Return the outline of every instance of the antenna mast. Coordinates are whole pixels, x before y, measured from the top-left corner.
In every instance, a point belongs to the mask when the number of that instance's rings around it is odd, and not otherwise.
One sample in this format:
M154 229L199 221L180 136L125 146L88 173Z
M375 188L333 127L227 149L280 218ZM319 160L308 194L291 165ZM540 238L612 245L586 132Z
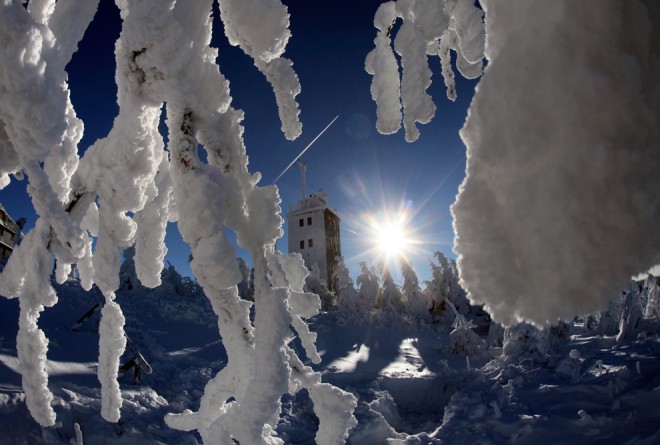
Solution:
M301 172L302 184L302 198L304 201L307 197L306 190L306 179L305 175L306 169L306 164L298 160L298 164Z

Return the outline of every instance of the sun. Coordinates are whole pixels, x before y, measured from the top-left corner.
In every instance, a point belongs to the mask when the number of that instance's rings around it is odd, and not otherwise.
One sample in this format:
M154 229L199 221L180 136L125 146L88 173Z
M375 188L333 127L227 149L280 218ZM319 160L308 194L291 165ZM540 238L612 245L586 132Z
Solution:
M388 257L400 257L406 254L410 241L406 236L405 229L402 225L396 222L391 222L381 225L379 224L374 227L374 239L376 246L380 252Z
M378 254L381 259L387 260L397 260L409 257L416 243L412 236L409 226L409 217L408 213L404 211L398 212L382 212L370 216L368 226L369 240L372 247Z

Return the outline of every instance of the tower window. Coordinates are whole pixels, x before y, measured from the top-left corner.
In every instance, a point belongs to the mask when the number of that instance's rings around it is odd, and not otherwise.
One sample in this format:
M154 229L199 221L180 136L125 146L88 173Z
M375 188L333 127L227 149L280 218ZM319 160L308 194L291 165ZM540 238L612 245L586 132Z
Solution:
M299 227L303 227L304 225L304 219L299 219Z
M308 246L309 248L313 247L313 239L309 239L308 242Z
M300 243L300 249L304 249L304 240L301 240Z
M307 220L307 225L312 225L312 217L308 217Z

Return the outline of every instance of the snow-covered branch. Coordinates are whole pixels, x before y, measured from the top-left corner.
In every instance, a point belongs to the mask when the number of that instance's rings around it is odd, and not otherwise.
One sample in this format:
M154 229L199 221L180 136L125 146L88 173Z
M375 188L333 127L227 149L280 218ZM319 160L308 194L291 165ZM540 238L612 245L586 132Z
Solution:
M450 63L449 49L453 49L457 55L457 66L462 75L469 78L477 77L482 73L484 40L483 12L469 0L397 0L381 4L375 15L374 25L378 30L374 48L365 60L365 70L373 76L371 94L377 105L377 130L385 135L398 132L403 118L406 141L413 142L420 136L416 123L429 123L435 114L435 106L426 91L431 84L431 71L428 65L427 56L439 56L448 98L454 101L456 97L454 75ZM395 32L398 19L403 20L394 38L394 49L400 57L402 75L399 74L399 64L392 48L391 37Z
M77 8L72 1L30 1L27 9L17 0L0 5L0 89L4 95L0 107L0 185L7 185L10 174L27 173L34 206L41 218L11 258L0 279L0 294L21 299L19 355L28 405L33 416L45 427L55 423L45 369L47 340L36 324L39 312L57 301L50 284L53 254L57 261L57 280L63 280L72 263L76 263L86 290L96 283L106 298L100 326L99 378L102 386L102 416L111 422L120 419L121 393L117 378L120 357L126 344L121 307L114 301L119 282L121 251L135 245L136 272L143 285L158 286L166 250L164 238L167 221L177 220L180 232L193 251L192 269L211 302L228 357L228 365L208 383L198 412L167 416L167 423L175 428L199 431L206 443L282 443L274 435L282 395L306 387L314 399L321 422L318 438L320 444L342 444L355 421L352 412L356 405L354 397L325 383L286 346L292 327L301 338L310 360L319 362L314 337L303 319L317 314L321 303L316 295L302 292L306 271L299 257L284 256L274 251L275 240L282 235L280 200L276 187L258 187L260 174L250 174L242 134L243 112L232 108L229 84L216 66L217 50L210 47L212 0L189 2L169 0L164 8L162 0L117 0L124 26L116 45L119 114L109 134L92 145L79 161L76 147L82 136L82 122L77 119L69 98L64 69L96 10L96 1ZM295 97L301 89L290 60L281 58L290 35L287 9L277 0L221 1L221 15L229 40L250 55L273 87L285 137L296 138L301 130ZM242 277L236 259L236 249L225 236L228 229L236 232L238 243L251 253L255 271L255 322L249 321L251 303L240 299L236 288ZM170 143L167 153L157 127L165 109ZM207 152L208 163L202 162L197 154L200 143Z
M461 282L474 303L483 303L495 319L508 325L525 319L539 326L605 307L617 290L625 287L630 278L660 263L660 235L656 228L660 215L659 179L657 172L660 167L660 67L657 43L660 39L660 5L649 0L584 2L532 0L524 3L481 0L482 11L470 0L400 0L382 4L375 16L376 48L367 57L366 70L374 75L371 91L378 108L377 128L384 134L399 129L401 99L407 141L416 140L418 133L414 122L427 122L432 115L426 90L430 79L420 51L424 43L428 54L439 54L448 97L453 100L456 96L449 51L456 50L456 68L468 79L481 75L484 52L488 63L460 134L467 147L466 176L452 210ZM396 32L394 47L401 56L403 74L401 85L389 37ZM398 17L404 21L397 32L394 23Z

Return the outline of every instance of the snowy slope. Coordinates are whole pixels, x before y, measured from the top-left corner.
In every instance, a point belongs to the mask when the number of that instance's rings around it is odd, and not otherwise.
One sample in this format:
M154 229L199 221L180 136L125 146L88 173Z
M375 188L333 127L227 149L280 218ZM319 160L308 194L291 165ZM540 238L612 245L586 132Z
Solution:
M501 347L489 348L467 360L464 354L450 354L449 329L438 325L418 325L387 312L374 312L362 317L339 311L319 314L312 322L322 363L314 368L324 373L324 380L352 393L360 400L355 413L359 423L348 438L349 445L383 444L568 443L576 444L611 443L651 444L660 442L660 341L657 322L648 322L646 332L633 341L617 343L615 337L583 334L581 324L574 324L565 338L554 338L545 354L503 353ZM77 423L85 444L199 444L199 435L169 429L162 420L166 413L197 409L204 385L227 363L210 304L202 295L185 296L141 289L118 293L118 301L126 315L126 332L154 369L151 375L142 374L142 385L135 385L132 370L120 378L123 400L120 423L111 425L100 417L100 385L95 375L98 352L98 312L90 317L76 332L71 330L77 319L103 298L97 291L84 292L74 280L58 287L59 303L45 312L39 323L51 340L48 357L49 385L55 396L56 426L42 429L28 414L17 368L16 341L18 302L0 298L0 444L75 444ZM318 422L306 389L293 396L285 396L277 432L286 444L313 444ZM296 339L292 344L303 355Z

